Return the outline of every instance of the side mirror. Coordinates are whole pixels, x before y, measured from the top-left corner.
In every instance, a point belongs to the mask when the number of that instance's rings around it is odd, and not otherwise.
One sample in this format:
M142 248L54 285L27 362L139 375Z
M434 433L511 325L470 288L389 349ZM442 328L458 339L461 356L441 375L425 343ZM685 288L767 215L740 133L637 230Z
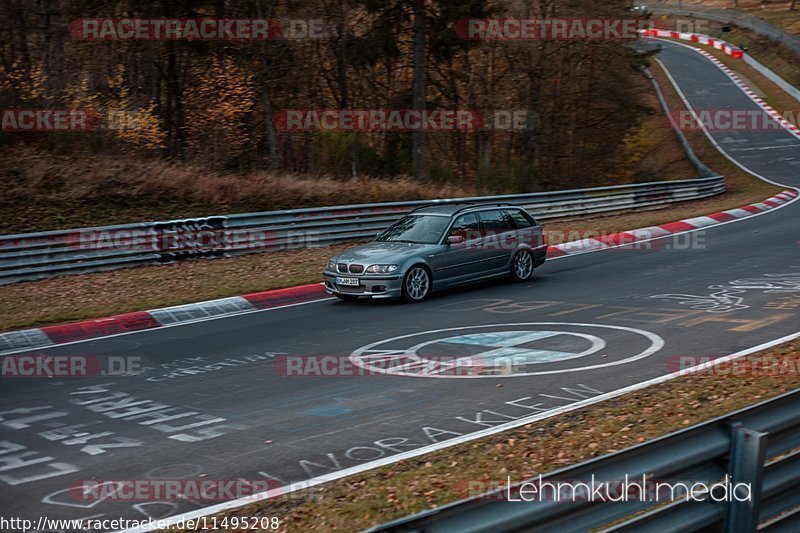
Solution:
M461 235L450 235L447 240L448 243L453 244L461 244L465 242L465 237Z

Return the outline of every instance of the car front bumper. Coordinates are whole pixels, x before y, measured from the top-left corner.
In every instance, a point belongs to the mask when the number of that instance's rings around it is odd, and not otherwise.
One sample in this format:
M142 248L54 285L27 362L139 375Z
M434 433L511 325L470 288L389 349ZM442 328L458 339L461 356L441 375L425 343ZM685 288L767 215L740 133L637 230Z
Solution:
M323 274L325 290L329 294L339 294L363 297L380 298L396 298L401 296L402 292L402 277L399 275L358 275L348 274L341 277L355 278L359 279L359 286L339 285L335 282L338 274L326 270Z

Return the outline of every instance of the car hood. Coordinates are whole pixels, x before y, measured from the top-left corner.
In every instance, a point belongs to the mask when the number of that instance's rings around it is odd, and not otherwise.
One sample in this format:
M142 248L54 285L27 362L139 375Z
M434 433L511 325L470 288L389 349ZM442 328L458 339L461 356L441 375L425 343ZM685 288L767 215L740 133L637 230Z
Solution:
M344 262L353 262L367 265L370 264L402 264L404 261L413 256L430 252L438 248L438 245L432 244L419 244L396 242L380 242L376 241L368 244L362 245L345 251L337 255L334 260Z

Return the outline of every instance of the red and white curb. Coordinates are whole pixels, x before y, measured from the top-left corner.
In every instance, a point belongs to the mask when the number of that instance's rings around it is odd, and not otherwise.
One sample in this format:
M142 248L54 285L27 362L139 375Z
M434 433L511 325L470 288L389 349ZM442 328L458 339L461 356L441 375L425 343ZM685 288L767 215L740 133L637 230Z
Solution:
M152 310L122 314L109 317L52 326L15 331L0 334L0 353L10 351L37 348L149 329L260 310L313 301L325 295L323 284L306 285L255 293Z
M780 113L768 104L743 82L740 77L736 74L714 55L704 50L694 47L689 47L701 54L708 59L721 70L754 102L784 128L800 139L800 128L785 118ZM735 58L742 58L742 51L734 47L733 52L739 51L733 54L729 45L723 41L716 40L708 36L697 34L691 34L662 30L644 30L643 35L653 37L664 37L688 40L700 44L708 45L721 50Z
M738 47L730 44L725 41L702 34L687 33L668 30L654 29L647 29L642 31L642 34L647 37L662 37L680 39L689 41L700 44L707 45L720 50L734 58L739 59L743 58L744 51Z
M702 49L696 50L707 58L731 78L732 81L753 101L777 122L786 129L800 139L800 129L794 124L787 120L776 110L769 105L746 85L735 73L716 57Z
M707 227L749 217L776 208L790 201L799 194L794 190L787 190L761 202L743 207L655 226L606 235L596 238L589 238L556 245L549 246L547 252L548 259L567 255L571 255L593 250L622 247L633 245L638 242Z
M0 353L18 350L26 350L132 332L267 309L315 301L327 296L322 284L306 285L243 295L146 311L134 312L85 321L9 332L0 334ZM740 208L665 224L555 245L548 246L547 257L554 258L603 249L623 247L647 240L698 229L749 217L778 207L794 199L799 193L794 190L787 190L761 202Z

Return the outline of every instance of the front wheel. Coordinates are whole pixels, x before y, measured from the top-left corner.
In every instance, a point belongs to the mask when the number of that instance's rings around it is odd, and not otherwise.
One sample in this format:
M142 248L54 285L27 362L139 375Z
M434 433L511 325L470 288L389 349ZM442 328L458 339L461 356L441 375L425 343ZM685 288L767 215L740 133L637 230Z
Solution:
M404 300L408 302L418 302L424 300L429 294L431 285L430 276L427 270L420 266L413 266L406 274L403 281L402 294Z
M511 276L514 281L522 282L527 281L532 277L533 271L533 258L530 252L526 250L519 250L515 255L512 261L511 270Z

